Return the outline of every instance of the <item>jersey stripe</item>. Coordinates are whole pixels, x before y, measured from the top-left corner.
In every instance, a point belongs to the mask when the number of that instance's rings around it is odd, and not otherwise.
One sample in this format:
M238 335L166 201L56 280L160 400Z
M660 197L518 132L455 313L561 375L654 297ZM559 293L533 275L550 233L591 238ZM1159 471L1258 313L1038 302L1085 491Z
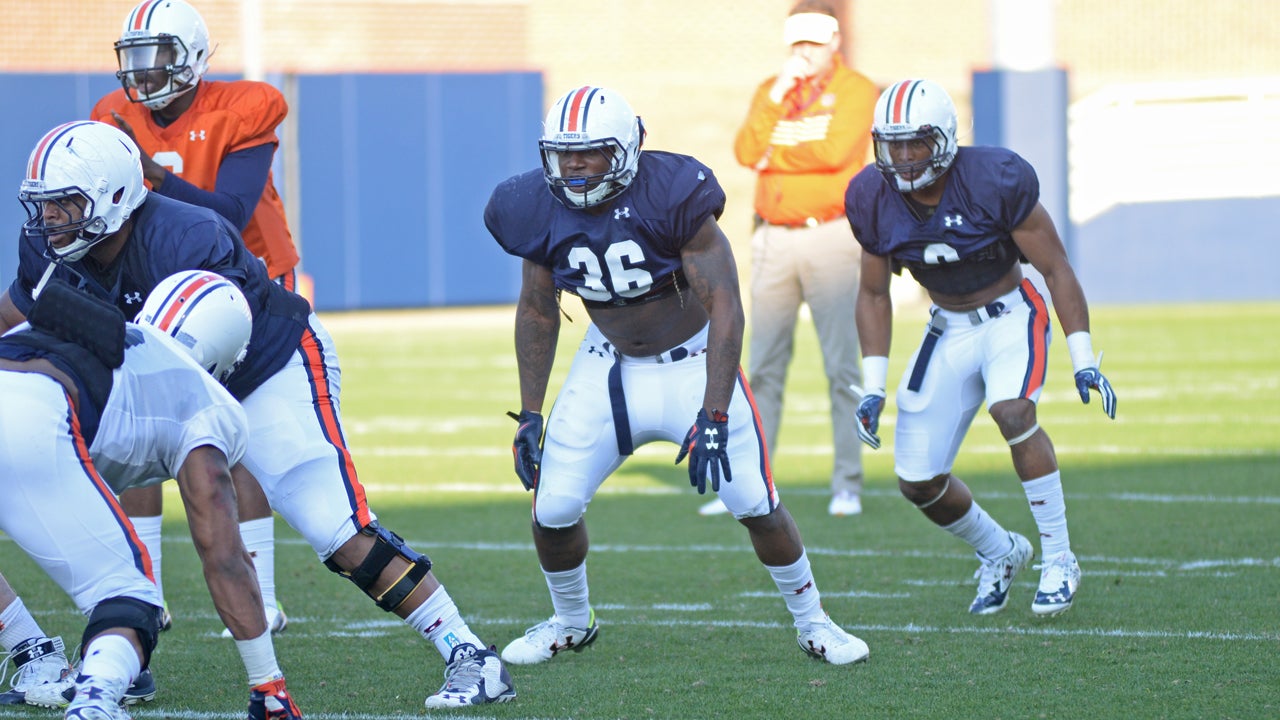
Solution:
M88 121L75 121L60 125L47 133L38 144L30 159L27 171L27 178L31 180L38 180L42 178L51 148L56 145L58 140L71 130L92 123Z
M353 459L347 446L324 362L324 349L314 331L308 326L303 335L299 348L303 356L304 367L312 392L312 402L320 428L329 443L336 451L350 506L359 529L366 527L372 522L365 491L358 479Z
M72 436L73 445L82 468L96 491L106 504L119 525L132 554L134 566L146 576L151 582L155 582L151 559L146 546L138 536L126 513L120 505L114 492L100 475L92 461L89 449L81 431L78 417L72 406L71 397L67 395L68 420Z
M770 462L759 411L748 381L740 366L739 366L736 383L743 391L752 411L754 428L761 461L761 475L765 482L768 501L771 510L776 508L777 500L776 488L772 475Z
M1047 372L1048 344L1050 332L1050 318L1045 301L1039 293L1030 279L1023 279L1020 289L1025 300L1031 306L1030 321L1028 325L1028 340L1030 360L1024 380L1021 397L1029 398L1043 386Z

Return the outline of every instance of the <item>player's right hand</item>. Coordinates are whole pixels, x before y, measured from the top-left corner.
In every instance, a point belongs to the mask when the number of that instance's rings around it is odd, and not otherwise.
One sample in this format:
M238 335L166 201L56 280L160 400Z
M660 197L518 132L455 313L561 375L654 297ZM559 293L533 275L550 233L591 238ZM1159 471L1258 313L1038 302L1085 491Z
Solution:
M876 393L867 393L863 398L855 413L857 421L857 433L860 439L873 449L879 449L881 445L881 440L877 433L879 428L880 415L884 407L885 395Z
M538 484L542 451L541 446L544 420L540 413L523 410L518 414L510 412L506 413L519 423L512 446L515 472L526 490L535 489Z

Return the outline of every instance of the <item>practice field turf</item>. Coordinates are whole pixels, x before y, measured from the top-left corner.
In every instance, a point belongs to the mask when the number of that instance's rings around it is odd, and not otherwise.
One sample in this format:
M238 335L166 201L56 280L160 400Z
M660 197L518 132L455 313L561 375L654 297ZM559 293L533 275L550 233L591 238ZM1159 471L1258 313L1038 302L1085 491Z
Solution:
M725 516L704 518L673 445L647 445L606 484L589 509L591 597L602 629L594 646L543 665L512 668L519 696L512 704L434 715L479 718L1249 718L1280 717L1280 338L1280 303L1094 307L1094 342L1119 399L1117 421L1078 401L1061 332L1057 330L1039 420L1055 441L1065 484L1072 541L1085 575L1075 608L1061 617L1040 620L1029 611L1038 571L1018 576L1006 611L986 618L968 615L976 560L962 543L934 527L898 495L892 472L893 403L884 418L884 449L866 454L865 514L840 520L826 515L830 438L825 383L811 326L801 327L774 471L782 496L801 527L828 613L872 647L868 664L834 668L808 658L796 647L788 613L739 525ZM384 523L434 559L437 574L481 637L500 647L552 613L529 533L529 499L511 470L510 444L515 425L503 412L519 409L510 308L325 316L342 358L344 426L372 506ZM325 569L290 527L277 521L277 583L291 623L275 646L304 715L324 720L427 717L421 701L440 686L444 662L425 641ZM242 718L247 697L241 665L208 600L176 490L167 484L163 579L175 626L163 635L153 663L160 697L133 711L137 718ZM984 412L976 421L955 468L985 507L1008 527L1034 538L1036 531L1001 438ZM0 536L0 567L47 630L77 644L84 622L69 601L7 537ZM907 307L896 325L891 377L896 378L919 338L925 312ZM579 308L565 325L552 389L558 386L587 321ZM54 711L6 706L0 718L60 718Z

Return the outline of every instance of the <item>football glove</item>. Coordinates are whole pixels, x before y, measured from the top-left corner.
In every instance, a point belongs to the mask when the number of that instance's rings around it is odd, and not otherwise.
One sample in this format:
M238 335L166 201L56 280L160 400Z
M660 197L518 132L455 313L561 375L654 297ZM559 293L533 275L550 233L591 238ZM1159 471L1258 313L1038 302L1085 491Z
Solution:
M539 478L542 451L541 446L544 420L539 412L523 411L518 414L511 412L506 413L519 423L512 446L515 472L526 490L536 489Z
M1098 391L1102 400L1104 412L1113 420L1116 416L1117 398L1109 382L1097 367L1089 367L1076 372L1074 377L1077 389L1084 404L1090 404L1090 389Z
M856 430L859 437L862 441L873 449L879 449L881 445L881 440L877 433L879 426L880 416L885 404L885 395L873 392L864 395L862 400L857 409L855 415L857 422Z
M722 474L725 483L732 481L727 449L728 432L727 427L727 416L715 410L710 417L704 409L700 409L693 425L680 449L675 461L677 465L688 455L690 459L688 467L691 486L695 487L699 494L705 494L708 475L710 478L712 490L718 493Z

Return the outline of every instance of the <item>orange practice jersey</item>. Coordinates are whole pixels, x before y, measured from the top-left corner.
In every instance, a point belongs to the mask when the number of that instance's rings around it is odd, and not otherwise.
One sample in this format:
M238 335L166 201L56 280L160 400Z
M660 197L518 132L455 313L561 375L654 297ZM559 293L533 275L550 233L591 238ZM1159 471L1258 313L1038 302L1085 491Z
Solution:
M202 190L214 192L221 161L230 153L268 143L279 146L275 130L289 111L283 95L268 83L249 81L225 82L202 80L195 91L196 97L192 106L168 127L159 127L144 104L129 102L122 88L101 99L93 109L91 119L113 124L112 110L123 117L133 129L142 150L176 175ZM293 269L299 260L287 223L283 205L269 171L262 195L248 224L242 231L243 240L250 252L266 261L270 278L277 278Z

